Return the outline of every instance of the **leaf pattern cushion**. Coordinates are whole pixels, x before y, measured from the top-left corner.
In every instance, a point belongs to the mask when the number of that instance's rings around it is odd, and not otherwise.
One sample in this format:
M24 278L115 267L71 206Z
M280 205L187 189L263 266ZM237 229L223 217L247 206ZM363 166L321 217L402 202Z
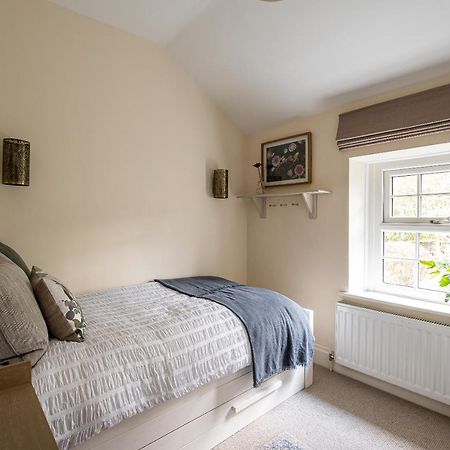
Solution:
M41 312L38 306L29 281L23 270L7 257L0 252L0 361L18 357L29 360L34 366L47 349L48 343L48 330Z
M44 272L40 268L33 266L30 280L38 303L47 324L50 334L54 337L60 340L67 341L82 342L84 338L86 326L82 310L75 297L67 287L63 285L60 281Z

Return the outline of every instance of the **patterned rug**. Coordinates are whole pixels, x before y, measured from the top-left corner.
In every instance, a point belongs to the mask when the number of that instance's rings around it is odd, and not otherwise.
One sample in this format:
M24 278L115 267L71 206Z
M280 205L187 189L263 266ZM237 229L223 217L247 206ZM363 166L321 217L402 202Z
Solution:
M271 440L271 441L264 444L256 450L307 450L301 447L299 442L292 436L288 433L282 433Z

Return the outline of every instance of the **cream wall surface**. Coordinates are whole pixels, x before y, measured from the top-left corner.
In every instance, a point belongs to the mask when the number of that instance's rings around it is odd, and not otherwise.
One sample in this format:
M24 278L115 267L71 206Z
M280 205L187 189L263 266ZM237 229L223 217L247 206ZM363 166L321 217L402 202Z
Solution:
M348 268L348 158L352 156L450 141L450 132L342 153L337 150L335 136L339 113L450 82L448 77L393 92L314 117L296 120L246 139L200 88L164 52L151 43L90 19L79 16L44 0L0 0L0 137L16 137L31 140L31 186L27 188L0 185L0 240L15 247L30 264L39 265L62 279L76 291L130 284L154 278L200 274L214 274L246 282L265 287L282 292L316 312L315 329L318 343L332 349L334 338L334 307L339 291L347 288ZM256 170L250 165L260 159L260 143L304 131L313 132L313 184L307 187L330 189L334 194L319 198L318 219L309 221L303 208L269 209L267 219L260 219L253 208L234 197L238 192L255 190ZM211 197L211 170L219 167L230 168L230 199L218 200ZM293 188L272 188L288 191Z
M260 143L308 131L312 132L312 185L271 188L270 192L291 192L297 190L325 189L333 191L332 195L320 196L318 202L318 219L308 220L306 208L268 208L268 218L260 219L255 209L249 206L248 227L248 283L282 292L304 306L315 311L315 333L317 342L327 348L334 349L334 327L335 305L339 298L338 291L347 289L348 273L348 157L427 145L450 141L450 132L342 152L338 151L335 140L339 113L420 91L450 82L450 76L417 85L346 106L338 110L308 118L295 120L270 130L250 136L248 159L248 192L256 189L257 171L250 165L260 160Z
M29 264L39 265L63 280L74 290L79 291L130 284L160 277L185 276L196 274L215 274L241 281L246 281L246 212L244 203L232 195L242 189L245 169L245 138L199 87L161 50L151 43L95 21L75 14L44 0L0 0L0 138L17 137L31 141L31 184L29 188L0 185L0 240L16 248ZM212 168L230 169L230 199L215 200L210 193Z

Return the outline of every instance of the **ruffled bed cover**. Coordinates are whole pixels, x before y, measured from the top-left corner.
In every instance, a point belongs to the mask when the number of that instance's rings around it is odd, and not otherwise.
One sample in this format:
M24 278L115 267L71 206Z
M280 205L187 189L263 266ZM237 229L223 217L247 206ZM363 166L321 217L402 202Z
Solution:
M65 342L51 340L48 350L32 371L32 382L59 448L66 449L80 444L105 429L112 427L125 419L171 399L178 398L209 382L236 372L251 364L251 353L246 331L239 319L225 307L211 301L187 296L162 286L155 281L135 286L111 289L88 294L78 297L87 322L86 340L82 343Z

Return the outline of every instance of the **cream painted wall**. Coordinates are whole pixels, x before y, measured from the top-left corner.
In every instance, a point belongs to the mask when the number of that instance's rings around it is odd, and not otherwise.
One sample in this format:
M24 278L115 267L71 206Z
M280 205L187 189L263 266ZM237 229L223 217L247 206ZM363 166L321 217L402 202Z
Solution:
M0 0L0 138L12 136L30 140L32 144L31 188L0 186L0 239L20 251L29 264L39 265L62 279L76 291L129 284L155 278L205 273L216 274L241 281L249 283L279 290L315 312L317 342L332 349L334 338L334 307L339 291L347 288L348 238L348 157L357 155L450 141L450 133L344 152L336 150L335 136L339 113L351 109L450 82L450 76L404 89L310 118L296 120L246 139L205 94L164 52L149 42L70 12L44 0ZM256 171L249 164L260 160L260 142L303 131L313 132L313 188L329 188L334 194L319 198L318 220L309 220L303 208L269 210L267 219L261 221L252 207L233 197L238 192L255 189ZM230 168L230 199L214 200L210 193L211 170L218 167Z
M151 43L95 21L75 14L44 0L0 0L0 138L13 136L31 141L31 186L27 188L0 185L0 240L14 246L29 263L39 265L60 278L77 291L129 284L154 278L200 274L216 274L242 281L246 281L246 211L243 202L234 198L234 194L242 189L245 168L244 155L245 138L199 87L161 50ZM220 167L230 169L230 198L226 200L213 199L210 194L211 170Z
M318 216L316 220L308 219L305 208L284 208L268 209L268 219L260 219L254 208L248 205L248 283L280 291L304 306L315 311L315 331L317 342L330 349L334 349L334 327L335 305L339 298L338 291L347 289L348 273L348 159L353 156L401 149L450 141L450 133L446 133L343 152L338 151L335 140L339 113L437 86L450 82L450 76L410 87L346 106L342 109L308 118L301 118L267 131L250 136L249 141L247 190L254 191L258 174L251 164L260 160L260 143L306 131L312 131L313 152L312 185L294 187L298 189L330 189L334 194L319 197ZM294 190L290 187L271 188L269 192Z

